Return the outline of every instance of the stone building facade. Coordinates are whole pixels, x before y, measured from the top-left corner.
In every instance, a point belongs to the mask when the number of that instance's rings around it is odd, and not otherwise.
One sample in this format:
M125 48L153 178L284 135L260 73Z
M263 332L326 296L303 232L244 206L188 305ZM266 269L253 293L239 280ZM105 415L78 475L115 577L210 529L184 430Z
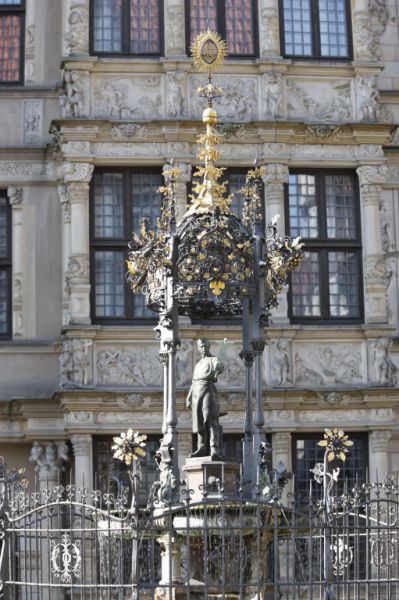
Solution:
M19 0L0 4L0 35L6 39L6 19L19 19L20 55L12 74L4 70L0 91L0 231L3 239L0 335L0 452L11 462L53 473L65 463L65 440L69 442L78 482L93 486L93 470L107 469L110 436L129 426L155 436L160 434L162 406L162 369L151 321L138 298L133 303L123 285L126 242L141 213L155 219L162 169L171 156L181 168L180 212L187 203L203 104L195 92L203 81L187 54L191 28L205 24L200 3L171 0L148 2L148 15L134 15L136 2L131 2L130 46L127 51L114 29L107 33L107 2L94 0ZM351 477L367 465L371 474L399 471L399 350L398 255L399 231L399 36L396 0L354 0L349 7L337 1L328 16L329 22L342 22L341 45L329 58L323 50L323 33L306 47L306 17L299 23L294 0L236 1L235 20L251 13L250 51L241 53L239 36L232 41L236 56L229 58L215 79L226 92L218 104L221 132L225 134L222 163L233 188L238 190L255 157L265 167L264 186L266 220L278 214L281 229L307 239L305 266L282 295L269 330L263 366L266 430L271 436L276 464L280 460L297 472L315 460L315 443L325 426L343 425L358 441ZM205 333L214 343L226 336L233 342L227 351L225 372L218 382L227 442L236 449L243 425L244 368L240 358L240 322L193 322L181 319L182 346L178 358L178 401L181 463L192 447L191 416L184 402L196 356L194 339ZM145 26L132 23L135 17L152 20L155 46L134 38ZM233 38L231 17L225 9L224 34ZM323 6L319 0L318 31L322 32ZM302 36L298 47L289 25Z

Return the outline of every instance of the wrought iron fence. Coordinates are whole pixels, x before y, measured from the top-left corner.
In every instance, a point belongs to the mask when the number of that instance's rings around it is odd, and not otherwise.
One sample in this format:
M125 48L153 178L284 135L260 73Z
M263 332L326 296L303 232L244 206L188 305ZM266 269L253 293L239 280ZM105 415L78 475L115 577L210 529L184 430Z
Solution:
M284 508L276 498L266 499L260 488L251 500L239 487L235 494L226 494L219 486L204 490L201 498L183 489L181 503L170 505L153 501L146 509L131 508L124 498L105 493L83 491L71 485L29 494L12 480L2 485L2 532L1 565L2 593L4 598L22 600L101 599L108 600L162 598L225 598L275 600L279 599L393 600L399 597L398 546L399 485L390 481L371 485L365 484L337 497L330 496L330 510L327 520L322 502L317 499L292 497ZM326 556L331 562L326 571Z

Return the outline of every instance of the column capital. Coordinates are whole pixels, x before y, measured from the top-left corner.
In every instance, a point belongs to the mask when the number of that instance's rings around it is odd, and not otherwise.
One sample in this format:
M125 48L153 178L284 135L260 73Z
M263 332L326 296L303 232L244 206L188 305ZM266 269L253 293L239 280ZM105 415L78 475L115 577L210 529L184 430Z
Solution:
M22 203L23 199L23 187L9 186L7 190L7 195L9 199L9 201L12 206L19 205Z
M370 450L373 452L382 452L386 453L388 449L388 443L392 436L392 432L388 430L377 430L379 431L374 431L370 433Z
M272 449L273 453L278 454L291 454L291 446L292 436L291 432L276 432L272 434Z
M261 177L265 185L276 184L282 185L288 182L289 170L287 165L279 163L273 163L269 164L265 164L265 174Z
M172 165L169 163L165 163L163 166L163 175L167 184L169 182L168 171L169 169L174 168L179 169L180 172L176 178L177 183L186 183L191 180L191 176L192 168L191 164L183 162L177 162Z
M36 471L41 479L47 478L52 479L58 476L59 472L64 469L64 464L70 461L68 447L64 441L58 442L45 441L43 442L34 441L30 454L29 461L33 463Z
M90 456L92 451L92 434L87 434L80 433L78 434L74 434L70 437L73 448L74 454L75 456L79 455L80 456Z
M388 173L388 167L384 164L382 165L363 165L357 168L356 171L359 179L359 183L361 187L365 185L382 185L385 181L387 177Z
M94 171L94 165L90 163L80 163L64 162L61 166L61 172L65 183L75 183L82 184L90 182Z

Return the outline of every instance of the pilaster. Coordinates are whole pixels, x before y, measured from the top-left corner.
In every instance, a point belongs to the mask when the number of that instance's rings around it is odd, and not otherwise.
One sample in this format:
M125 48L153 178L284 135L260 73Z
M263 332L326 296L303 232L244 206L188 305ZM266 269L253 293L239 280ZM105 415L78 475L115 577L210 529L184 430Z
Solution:
M277 468L280 462L282 462L288 471L292 471L292 436L290 432L276 432L272 434L272 464L273 468ZM289 487L287 484L283 491L282 499L283 505L287 505Z
M185 57L186 53L185 29L184 25L185 21L185 4L184 0L164 0L164 13L165 49L165 55L167 58L178 57Z
M278 226L282 235L285 235L285 190L284 186L288 183L289 171L288 166L280 163L265 164L266 171L262 178L264 183L265 205L265 221L267 225L274 217L278 216ZM281 324L288 324L288 311L287 288L278 295L278 306L273 315L273 322Z
M64 163L65 195L69 197L70 209L70 253L66 276L66 286L70 299L70 323L77 324L90 324L90 275L89 252L89 185L94 169L93 165L86 163Z
M65 2L64 9L64 30L65 56L85 56L89 55L89 0L70 0Z
M388 445L392 435L392 432L388 430L378 430L370 433L369 438L369 464L370 472L369 477L371 482L377 481L381 481L387 478L389 472L388 449Z
M23 276L24 266L24 254L25 242L23 230L23 188L19 187L9 186L7 192L10 204L12 208L12 263L13 267L12 286L12 313L13 335L14 338L24 337L24 308L23 304L24 284Z
M81 433L71 435L71 439L75 461L75 484L79 487L83 488L84 487L92 491L93 485L93 450L92 435L88 434L79 434Z
M175 183L177 195L176 218L178 222L181 219L185 213L187 209L187 184L191 179L191 174L192 168L190 164L182 162L178 162L173 165L174 167L179 169L180 173L176 179L176 183ZM170 163L166 163L163 167L163 171L164 175L171 167ZM166 177L164 182L168 183Z
M260 55L261 59L280 58L281 52L280 48L279 19L279 5L278 0L259 0L259 35Z
M366 323L384 323L388 321L387 308L387 298L388 270L382 250L380 231L380 207L382 199L382 185L386 178L388 168L384 165L372 166L366 165L358 168L357 173L359 178L362 219L362 233L365 301L365 317Z

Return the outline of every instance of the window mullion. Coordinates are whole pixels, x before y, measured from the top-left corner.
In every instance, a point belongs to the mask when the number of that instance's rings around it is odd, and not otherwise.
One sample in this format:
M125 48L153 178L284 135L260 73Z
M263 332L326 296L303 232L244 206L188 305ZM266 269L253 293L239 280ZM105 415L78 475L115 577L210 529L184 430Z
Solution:
M130 240L133 230L133 222L132 218L133 210L132 205L133 201L132 192L132 180L130 171L126 171L124 174L124 185L123 192L124 196L125 226L125 237ZM126 318L130 320L134 317L133 312L133 300L132 293L128 284L125 284L125 312ZM125 259L127 259L127 248L125 254Z
M320 262L320 280L321 302L321 314L323 319L328 319L330 316L329 286L329 276L328 253L328 249L324 249L319 252Z
M123 0L122 19L122 52L129 55L131 46L131 41L130 36L131 38L130 15L130 0Z
M318 4L318 0L311 0L312 25L312 37L313 57L319 58L321 54L320 45L320 32L319 17Z
M223 39L226 39L226 13L225 0L218 0L217 5L217 16L218 30Z

